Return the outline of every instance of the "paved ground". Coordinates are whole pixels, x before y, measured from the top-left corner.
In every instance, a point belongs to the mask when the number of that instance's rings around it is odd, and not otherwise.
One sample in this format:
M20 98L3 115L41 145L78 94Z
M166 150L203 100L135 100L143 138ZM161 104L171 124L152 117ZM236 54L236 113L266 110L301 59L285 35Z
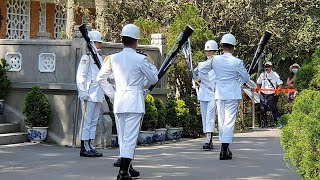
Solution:
M134 164L135 168L141 171L141 179L181 180L179 179L196 180L227 180L231 179L248 180L271 180L275 179L288 180L297 180L301 177L288 169L283 161L283 153L279 143L279 130L270 129L252 132L237 134L231 149L234 155L234 160L222 161L218 160L219 150L218 140L215 136L215 149L212 151L203 151L201 148L203 139L195 139L174 143L149 147L139 147L136 152L137 154ZM115 179L118 169L112 166L117 157L118 149L111 149L99 150L104 153L104 158L83 158L79 157L79 149L75 148L57 147L59 146L44 144L31 144L27 143L25 144L0 146L0 180L111 180Z

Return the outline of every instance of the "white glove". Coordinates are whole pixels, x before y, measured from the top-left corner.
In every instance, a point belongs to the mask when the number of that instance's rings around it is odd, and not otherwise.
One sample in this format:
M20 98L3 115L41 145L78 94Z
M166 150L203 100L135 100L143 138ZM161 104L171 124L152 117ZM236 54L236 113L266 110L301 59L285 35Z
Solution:
M88 100L89 98L90 97L86 95L85 96L81 96L79 97L83 100Z
M145 99L146 97L150 92L148 89L144 89L143 93L144 97Z

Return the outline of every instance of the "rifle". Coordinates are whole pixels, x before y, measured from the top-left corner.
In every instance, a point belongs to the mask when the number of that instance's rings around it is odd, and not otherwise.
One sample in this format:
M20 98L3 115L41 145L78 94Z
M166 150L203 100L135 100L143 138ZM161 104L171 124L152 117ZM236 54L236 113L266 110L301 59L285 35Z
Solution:
M251 64L248 70L248 71L250 75L254 73L254 70L256 66L261 58L261 56L267 43L271 37L272 35L273 34L269 31L265 31L263 38L262 36L261 38L254 56Z
M195 30L190 26L188 25L183 32L181 32L176 41L171 49L169 53L166 57L163 63L160 68L158 75L158 82L164 75L168 69L173 63L174 61L177 57L182 47L186 42L193 32ZM148 90L151 91L157 85L155 84L153 85L151 85Z
M91 42L89 37L88 35L88 31L86 26L87 25L83 23L83 24L79 26L79 29L81 33L87 44L87 47L89 51L92 56L95 63L100 70L101 68L101 64L97 55L98 54L93 42Z
M197 97L198 95L198 87L197 87L194 79L193 68L192 59L191 42L190 38L188 38L188 40L183 48L183 52L188 66L190 76L192 79L192 86L195 90L196 92Z

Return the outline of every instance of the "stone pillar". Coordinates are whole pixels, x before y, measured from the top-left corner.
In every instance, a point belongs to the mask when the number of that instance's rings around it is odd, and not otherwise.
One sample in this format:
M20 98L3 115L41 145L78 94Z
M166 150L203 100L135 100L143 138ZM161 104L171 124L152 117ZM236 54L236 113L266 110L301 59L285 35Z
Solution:
M39 26L40 10L39 12L40 6L40 2L38 1L31 1L30 4L30 39L34 39L37 38L39 30Z
M166 56L167 56L167 52L166 37L162 34L151 34L151 45L157 46L159 49L161 58L161 61L159 61L161 64L157 64L157 67L161 67L162 62L163 63ZM161 80L156 87L166 89L167 79L166 74Z
M0 3L0 24L1 22L0 27L0 39L6 39L7 26L6 22L7 12L7 8L6 3L8 3L4 0L1 0Z

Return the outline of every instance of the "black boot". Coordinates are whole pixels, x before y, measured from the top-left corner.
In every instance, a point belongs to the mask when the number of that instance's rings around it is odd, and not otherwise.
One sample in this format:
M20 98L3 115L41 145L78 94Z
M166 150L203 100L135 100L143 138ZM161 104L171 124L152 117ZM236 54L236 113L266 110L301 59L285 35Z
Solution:
M117 176L117 180L132 180L132 178L128 172L129 171L120 171L118 175Z
M131 164L129 168L129 173L132 177L136 177L140 176L140 172L136 170L132 167L132 166Z
M119 158L115 161L117 162L114 162L113 166L116 167L120 167L121 159L122 158Z
M232 159L232 153L229 148L229 143L222 143L220 155L219 159L222 160L227 160Z
M131 159L129 158L121 158L120 168L119 173L117 177L117 180L132 180L132 177L129 172L129 168L131 161Z
M94 153L94 157L102 157L103 155L103 154L96 151L97 150L92 147L94 145L92 145L94 141L93 139L89 139L89 145L92 153Z
M212 150L213 148L213 143L212 142L210 143L206 143L203 145L203 149L208 150Z
M84 142L82 139L81 142L80 156L85 157L94 157L94 153L90 151L87 151L84 146Z

